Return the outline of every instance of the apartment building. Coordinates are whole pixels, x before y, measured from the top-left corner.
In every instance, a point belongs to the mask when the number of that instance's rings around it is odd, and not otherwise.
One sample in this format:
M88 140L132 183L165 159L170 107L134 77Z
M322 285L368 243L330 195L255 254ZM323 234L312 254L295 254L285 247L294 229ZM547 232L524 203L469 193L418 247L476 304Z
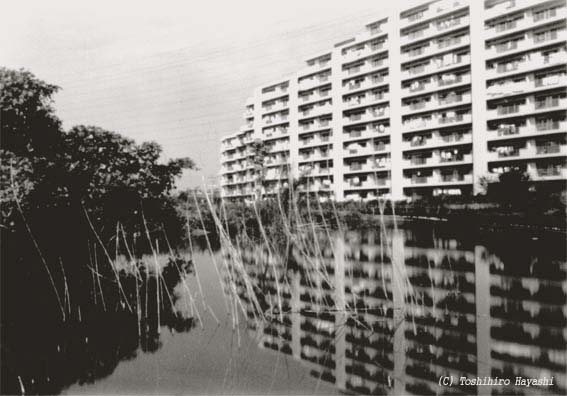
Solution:
M398 199L409 196L475 194L482 191L481 178L495 178L499 174L513 169L527 172L532 180L561 188L567 179L567 74L567 9L565 0L440 0L397 11L365 26L362 34L336 44L330 49L307 60L306 67L289 77L257 88L245 104L244 123L239 132L223 138L221 148L221 184L223 197L239 199L253 196L258 187L258 164L252 164L253 142L262 142L266 152L261 180L263 194L274 194L293 180L299 180L298 191L341 200L370 200L380 196Z

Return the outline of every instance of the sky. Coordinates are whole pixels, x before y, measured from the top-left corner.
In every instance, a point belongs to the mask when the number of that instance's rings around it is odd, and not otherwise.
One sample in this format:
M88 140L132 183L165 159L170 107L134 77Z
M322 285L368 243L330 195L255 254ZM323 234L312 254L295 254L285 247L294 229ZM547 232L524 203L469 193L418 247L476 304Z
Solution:
M1 0L4 19L0 25L0 66L27 69L43 80L62 87L55 97L55 108L66 130L76 125L95 125L135 139L139 142L150 140L158 142L164 149L163 159L189 156L196 162L201 170L186 172L178 183L179 189L214 182L218 175L221 137L234 132L243 124L244 103L257 86L290 74L303 67L307 58L361 32L364 25L381 18L392 3L381 0L251 0L161 1L102 0L91 2L74 0L26 1Z

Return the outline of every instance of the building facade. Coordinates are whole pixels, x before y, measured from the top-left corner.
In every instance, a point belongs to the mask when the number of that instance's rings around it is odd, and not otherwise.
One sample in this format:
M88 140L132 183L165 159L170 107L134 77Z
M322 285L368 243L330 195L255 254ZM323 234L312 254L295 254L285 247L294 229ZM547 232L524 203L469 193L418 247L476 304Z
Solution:
M369 200L381 196L396 199L417 195L445 195L475 194L482 191L481 180L512 170L527 172L533 181L562 186L567 178L567 29L567 8L565 0L440 0L397 11L365 26L363 32L355 37L336 44L330 49L307 60L306 67L289 77L258 87L245 103L244 124L239 131L221 140L221 184L223 197L239 199L253 196L258 184L258 170L252 161L260 141L264 149L261 181L263 194L274 194L292 180L299 180L298 191L333 197L337 200Z

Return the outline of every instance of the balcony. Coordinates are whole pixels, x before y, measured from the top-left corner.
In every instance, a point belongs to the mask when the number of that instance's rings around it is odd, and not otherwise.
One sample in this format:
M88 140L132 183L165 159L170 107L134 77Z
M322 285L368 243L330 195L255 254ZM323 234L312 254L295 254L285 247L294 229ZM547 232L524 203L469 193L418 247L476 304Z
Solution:
M456 75L448 74L447 77L439 76L440 77L435 77L427 83L415 83L409 86L402 89L402 96L405 97L409 96L425 94L434 92L438 90L446 89L455 86L470 84L471 80L470 74L462 75Z
M271 125L275 125L283 123L288 122L288 116L286 115L280 115L282 114L274 116L268 117L263 118L264 126Z
M489 98L495 98L525 93L532 91L549 89L550 88L561 87L567 85L567 76L564 74L560 76L550 76L556 78L547 78L536 80L530 77L518 82L519 81L506 82L502 84L496 84L488 87L487 92Z
M389 76L380 76L378 77L367 77L360 81L350 81L343 85L343 89L344 88L349 92L351 92L368 89L387 84L389 83Z
M236 151L233 158L236 160L247 158L250 153L249 150L238 150L240 151Z
M540 158L562 156L567 156L567 145L555 144L557 145L550 145L540 146L530 145L526 147L516 147L510 146L497 148L496 151L488 152L488 161L504 161L512 159L521 159Z
M567 18L567 9L563 8L559 8L555 10L555 15L544 15L542 18L532 14L523 13L523 18L508 22L499 24L490 28L486 29L484 35L485 39L491 39L503 35L512 34L518 32L535 28L539 25L561 20Z
M331 127L331 120L317 120L319 121L309 122L311 123L300 124L299 129L299 134L304 133L311 132L324 129L330 129Z
M288 130L285 128L280 127L276 127L276 128L265 129L262 133L265 140L270 139L276 139L282 137L284 137L288 135Z
M419 51L411 51L401 54L401 63L407 62L418 59L423 58L429 57L437 54L441 52L445 52L453 50L470 44L470 36L460 36L449 42L444 44L431 42L428 46L423 48Z
M540 46L564 42L567 38L567 31L562 30L557 32L551 32L543 38L539 38L535 36L516 41L511 41L498 45L494 45L485 51L487 59L505 56L513 53L526 51L534 48Z
M240 133L241 132L245 132L253 129L253 123L251 122L249 122L239 128Z
M299 161L301 162L322 161L327 160L331 160L330 152L328 151L324 152L317 150L316 151L308 153L300 153L299 157Z
M300 140L300 145L303 147L312 147L324 145L328 145L331 141L330 136L325 136L327 137L314 137L307 139Z
M530 101L527 103L512 105L498 107L487 111L487 119L494 119L511 117L556 110L562 110L567 108L567 98L547 98L549 99L534 102Z
M388 144L377 145L370 142L364 147L358 144L352 144L346 147L345 147L344 151L343 158L361 156L366 156L388 152L390 151L390 145Z
M443 0L429 4L428 9L417 13L415 13L409 16L401 18L400 24L404 27L423 22L435 18L462 8L466 5L463 1L453 0Z
M382 68L387 67L387 59L380 59L382 60L372 61L368 60L361 65L353 67L349 67L348 69L343 70L343 77L349 77L372 72Z
M330 104L326 104L322 106L314 106L311 108L304 111L300 111L299 114L299 118L307 118L327 114L332 112L333 108Z
M552 166L550 167L542 168L540 167L536 168L535 174L530 174L532 180L563 180L567 179L567 168L560 166Z
M434 152L431 157L414 157L410 159L403 159L402 164L403 168L408 169L415 168L436 167L457 165L466 164L472 163L472 154L459 154L451 158L445 157L447 158L442 157L440 152Z
M390 128L384 126L378 127L370 125L363 129L364 130L359 130L355 131L345 132L343 139L346 141L369 139L377 136L386 135L390 134Z
M277 180L287 180L288 178L287 169L270 168L266 173L265 176L265 180L272 180L270 181Z
M552 66L565 64L565 60L567 57L567 51L563 50L558 51L558 52L545 56L538 52L529 53L529 60L520 61L516 60L504 63L501 63L487 70L486 74L488 79L498 78L510 75L528 72Z
M286 109L289 107L289 103L286 101L278 101L276 103L262 107L262 113L269 113Z
M305 103L315 102L328 99L330 98L330 90L326 90L328 91L319 91L311 93L308 95L303 95L299 97L299 100L301 104L307 104Z
M401 74L402 79L411 79L430 74L442 72L454 68L470 64L470 55L462 55L458 60L450 61L446 63L437 58L430 60L428 64L403 70Z
M367 93L363 95L358 95L345 100L343 102L349 109L352 108L368 106L382 102L389 101L389 95L386 93L375 94Z
M363 181L359 181L358 178L354 178L345 180L345 184L344 189L347 190L353 190L376 189L389 188L389 179L385 178L368 178L368 180Z
M331 67L331 59L329 58L330 59L321 60L317 60L313 61L313 64L309 65L300 71L299 75L309 75L315 73L319 71L322 71Z
M358 42L364 41L382 35L387 34L387 30L384 30L384 26L381 25L381 26L370 28L366 31L359 34L354 39Z
M439 116L431 118L419 118L413 119L409 121L404 121L402 128L402 132L406 132L418 130L424 130L470 123L472 122L471 114L467 113L468 114L458 114L454 116L442 117Z
M434 186L443 185L466 184L473 184L473 178L472 174L451 174L449 175L436 174L429 176L422 176L404 177L404 186L408 187L419 186Z
M443 23L438 23L432 22L427 28L402 36L400 40L402 46L408 44L415 42L422 41L433 36L441 34L445 34L457 29L464 27L469 25L470 20L468 16L461 16L460 18L452 19Z
M302 90L308 90L330 82L330 75L327 75L323 76L319 76L308 78L302 79L299 83L299 89Z
M225 166L221 173L225 174L228 173L234 173L244 171L246 171L247 167L239 164L235 164L233 165Z
M269 154L270 153L272 153L284 151L288 151L290 148L289 142L283 142L279 141L278 143L267 146Z
M223 183L223 185L229 186L233 186L242 184L246 184L250 182L251 180L247 178L243 177L236 177L234 178L229 180L225 180Z
M345 63L348 62L355 61L355 60L370 56L382 50L386 50L387 49L384 42L376 44L366 43L362 49L353 49L346 52L343 56L343 60Z
M326 192L330 191L331 186L331 182L329 181L325 180L322 182L317 182L309 183L306 185L302 185L298 186L297 191L300 192Z
M563 120L563 121L556 120L548 122L539 123L535 123L533 118L529 118L526 125L517 127L512 124L508 125L504 124L497 129L489 130L489 136L488 140L504 140L512 138L523 138L554 134L567 131L567 121Z
M433 148L456 145L467 144L472 143L472 133L459 134L455 134L443 136L436 133L430 138L418 140L403 141L402 145L402 149L406 151L413 150L417 150L425 148Z
M270 91L262 93L262 101L265 101L283 96L287 94L288 94L288 87L283 87L279 86L274 89Z
M471 102L471 96L470 93L456 95L442 99L438 99L436 95L430 100L426 102L425 101L414 103L407 105L402 105L402 114L414 113L419 112L430 111L442 108L449 107L457 106Z
M288 160L287 157L283 156L279 156L275 157L271 156L265 160L265 165L268 167L283 166L288 164Z
M332 175L332 168L328 167L324 168L318 167L320 166L316 166L314 167L308 167L304 169L299 169L300 174L307 177L323 177Z
M509 1L498 4L490 8L485 11L485 18L486 20L501 16L512 13L531 7L541 4L541 0L525 0L519 1L513 0L509 0Z
M359 163L345 164L343 172L344 174L351 173L371 173L389 170L390 166L389 159L384 157L384 160L378 161L368 161L364 163Z
M368 110L362 113L352 115L343 117L343 124L347 125L348 124L359 123L364 122L368 122L389 117L389 107L384 107L379 110Z

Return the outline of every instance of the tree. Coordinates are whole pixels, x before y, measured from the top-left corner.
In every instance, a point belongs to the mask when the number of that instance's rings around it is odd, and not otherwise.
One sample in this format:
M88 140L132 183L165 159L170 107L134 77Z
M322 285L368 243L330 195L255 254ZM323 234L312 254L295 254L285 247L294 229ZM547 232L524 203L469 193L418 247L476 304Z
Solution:
M52 95L58 91L58 87L44 82L38 79L32 73L22 70L16 71L0 67L0 119L1 125L0 140L3 149L11 152L18 156L33 156L50 155L53 151L61 135L61 123L54 113Z
M52 96L59 88L43 82L27 71L15 71L0 67L0 99L2 148L0 155L2 170L0 181L2 189L2 213L10 216L2 216L2 226L7 227L17 219L16 197L25 216L33 216L37 221L51 219L47 212L53 208L69 207L82 210L83 205L94 213L97 218L115 226L118 219L126 223L141 223L140 212L141 206L148 210L148 221L163 222L174 217L175 210L170 195L177 177L186 169L195 169L195 163L187 157L161 162L162 149L156 142L147 142L138 144L133 140L95 126L77 126L65 133L61 128L61 122L54 113Z
M487 196L499 203L505 208L512 209L517 209L522 208L528 203L530 191L530 179L528 174L519 170L511 170L511 171L500 174L497 182L488 183L487 188Z
M264 186L265 178L265 170L264 161L268 151L267 147L261 139L255 139L251 144L251 162L253 167L254 175L254 188L256 199L260 199L262 196L262 190Z

